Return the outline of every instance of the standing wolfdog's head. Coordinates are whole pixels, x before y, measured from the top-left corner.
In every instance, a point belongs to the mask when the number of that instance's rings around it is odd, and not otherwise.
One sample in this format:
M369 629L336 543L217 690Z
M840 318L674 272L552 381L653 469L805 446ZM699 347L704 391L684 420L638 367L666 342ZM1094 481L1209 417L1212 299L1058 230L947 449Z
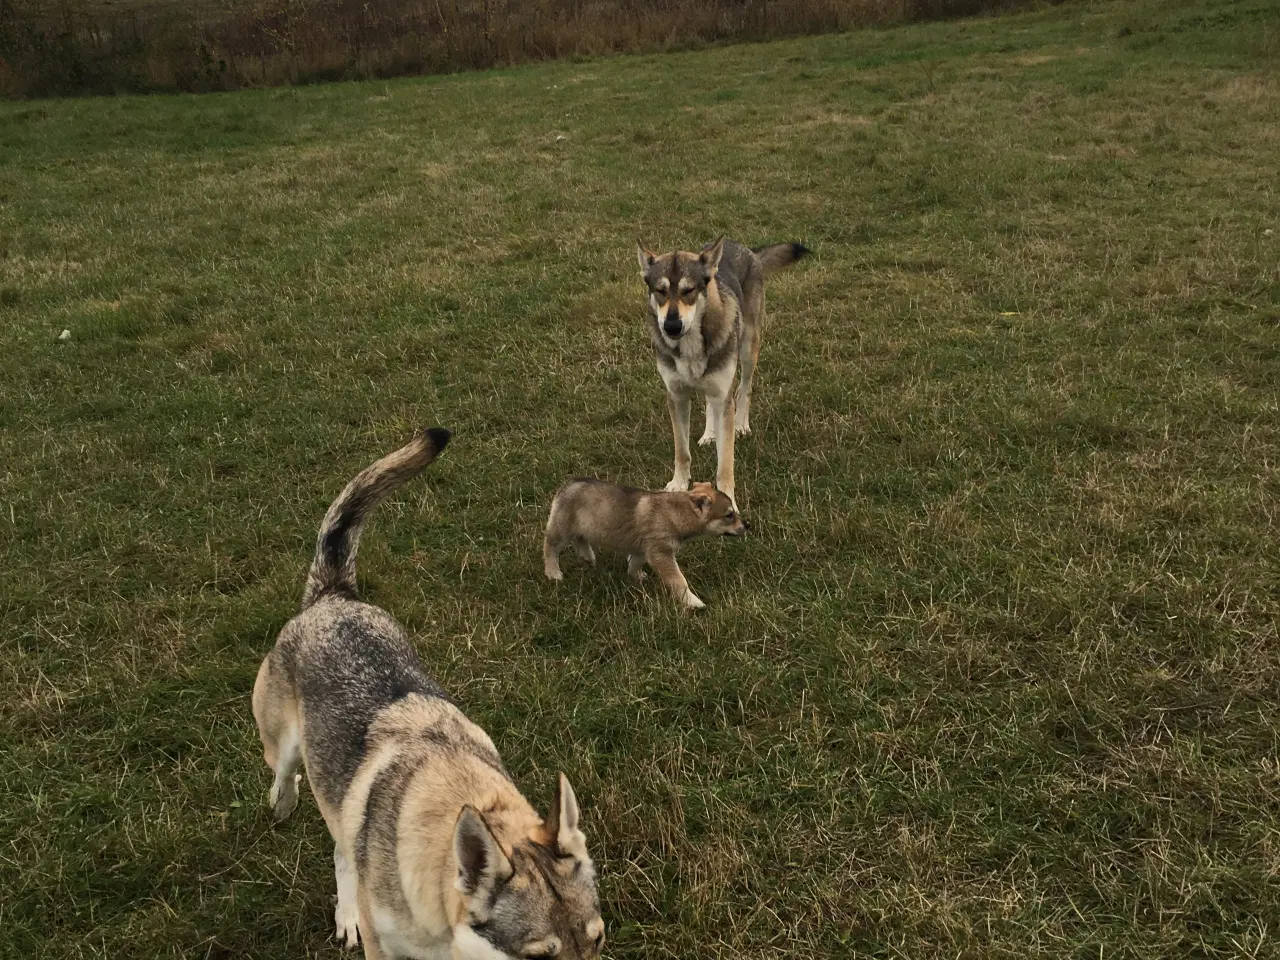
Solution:
M455 828L454 849L458 870L457 889L464 895L465 919L454 928L454 960L597 960L604 942L604 923L600 914L594 865L587 851L585 837L578 825L578 805L569 780L561 773L555 800L544 822L504 852L482 815L469 804L462 809Z
M658 256L638 242L638 256L643 278L648 288L648 305L651 316L658 329L669 342L674 343L687 331L698 324L706 307L709 286L714 281L724 248L724 237L721 237L698 253L679 251Z

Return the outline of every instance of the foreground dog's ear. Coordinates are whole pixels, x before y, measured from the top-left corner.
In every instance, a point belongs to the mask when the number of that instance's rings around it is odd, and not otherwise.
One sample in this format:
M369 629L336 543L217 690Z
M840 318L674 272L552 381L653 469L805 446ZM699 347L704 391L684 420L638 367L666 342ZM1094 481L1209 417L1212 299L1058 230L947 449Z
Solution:
M656 259L655 255L644 246L641 242L637 240L637 248L638 260L643 273L647 273L648 269L652 266Z
M490 895L498 883L510 877L513 871L510 862L477 810L469 804L462 808L455 825L454 849L458 872L455 887L463 894L476 900L471 909L472 918L483 922L489 905Z
M705 247L699 254L699 258L706 270L709 279L715 276L723 253L725 237L721 235L717 240Z
M579 810L574 791L566 775L560 772L554 798L545 825L548 834L555 838L555 845L561 856L571 856L579 860L589 860L586 845L586 837L578 827L579 819Z

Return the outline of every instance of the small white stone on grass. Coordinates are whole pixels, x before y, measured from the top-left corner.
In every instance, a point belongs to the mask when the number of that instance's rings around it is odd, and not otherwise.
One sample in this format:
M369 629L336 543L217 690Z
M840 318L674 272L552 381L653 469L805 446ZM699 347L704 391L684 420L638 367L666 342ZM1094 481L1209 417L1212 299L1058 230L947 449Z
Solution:
M60 341L68 341L71 337L71 331L68 329L63 329L59 335L57 339Z

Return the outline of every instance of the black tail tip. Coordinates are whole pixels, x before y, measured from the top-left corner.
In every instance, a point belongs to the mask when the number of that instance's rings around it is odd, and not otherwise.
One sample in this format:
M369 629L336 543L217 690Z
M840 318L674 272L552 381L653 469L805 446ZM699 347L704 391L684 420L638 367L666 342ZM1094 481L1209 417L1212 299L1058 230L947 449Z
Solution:
M797 242L791 244L791 252L794 259L798 260L812 253L812 250L802 244Z
M450 441L453 435L451 430L441 427L431 427L426 430L425 434L432 442L437 453L442 452Z

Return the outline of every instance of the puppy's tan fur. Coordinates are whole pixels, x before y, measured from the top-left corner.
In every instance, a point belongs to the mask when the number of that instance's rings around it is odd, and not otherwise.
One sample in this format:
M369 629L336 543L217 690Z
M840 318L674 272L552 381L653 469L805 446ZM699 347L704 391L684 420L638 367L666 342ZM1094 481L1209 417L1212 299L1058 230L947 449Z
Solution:
M729 497L708 483L696 483L688 492L656 492L623 487L584 477L563 485L553 499L543 547L545 576L557 582L563 578L558 559L561 551L571 543L586 562L595 563L594 547L627 554L629 575L641 580L645 564L652 567L684 608L700 609L706 605L692 592L676 560L676 553L687 540L700 536L741 535L747 527Z
M355 576L356 549L365 519L378 503L432 461L449 441L449 431L434 428L357 475L330 507L320 531L300 613L286 624L260 669L253 693L253 707L267 763L276 775L268 797L278 819L288 816L297 804L298 765L302 763L322 815L335 842L336 930L349 948L363 941L365 957L476 960L556 956L564 960L596 960L603 941L594 870L581 829L575 794L562 773L549 816L540 817L512 783L489 736L468 718L424 672L408 636L387 612L359 600Z

